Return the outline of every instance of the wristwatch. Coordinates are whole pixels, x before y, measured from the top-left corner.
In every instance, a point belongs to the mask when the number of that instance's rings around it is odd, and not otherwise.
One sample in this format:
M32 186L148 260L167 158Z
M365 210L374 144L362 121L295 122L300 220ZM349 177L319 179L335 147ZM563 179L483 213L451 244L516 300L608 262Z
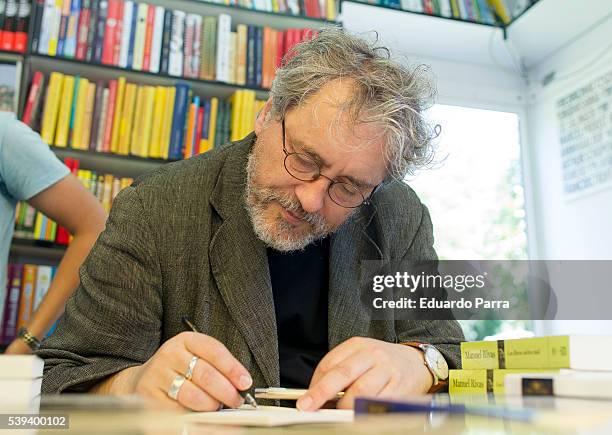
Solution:
M433 376L433 384L428 393L434 393L446 387L448 383L449 370L448 365L444 357L436 347L430 344L418 342L403 342L401 344L419 349L423 352L424 360L425 365Z

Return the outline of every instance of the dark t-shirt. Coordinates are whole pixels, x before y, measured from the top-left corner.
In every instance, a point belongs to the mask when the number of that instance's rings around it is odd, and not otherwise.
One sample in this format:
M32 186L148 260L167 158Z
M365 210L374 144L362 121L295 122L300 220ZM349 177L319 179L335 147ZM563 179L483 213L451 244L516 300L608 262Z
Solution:
M329 237L309 245L302 251L284 253L268 248L267 253L274 299L279 347L280 381L282 387L293 388L307 388L317 365L328 350L328 305Z

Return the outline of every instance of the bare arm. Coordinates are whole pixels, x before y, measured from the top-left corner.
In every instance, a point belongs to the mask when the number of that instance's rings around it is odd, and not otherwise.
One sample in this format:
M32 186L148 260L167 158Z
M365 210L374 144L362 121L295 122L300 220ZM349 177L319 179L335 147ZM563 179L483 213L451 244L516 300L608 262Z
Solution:
M31 334L40 339L47 333L55 321L62 315L66 301L77 287L79 282L78 270L95 242L99 234L104 228L106 217L105 211L99 202L90 192L86 190L78 179L71 174L29 199L28 203L68 230L74 237L66 251L60 263L54 278L46 295L28 323L27 328ZM29 353L30 349L20 340L16 340L7 348L6 353Z

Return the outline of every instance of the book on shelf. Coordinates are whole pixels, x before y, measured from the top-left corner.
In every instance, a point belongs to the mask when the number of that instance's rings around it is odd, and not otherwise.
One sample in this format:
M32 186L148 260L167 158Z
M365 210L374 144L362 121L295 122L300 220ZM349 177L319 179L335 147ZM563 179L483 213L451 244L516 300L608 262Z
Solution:
M17 204L14 237L18 238L45 241L63 245L67 245L71 239L67 231L51 220L41 212L36 210L25 201L21 201ZM106 212L109 212L113 201L119 191L131 184L134 179L126 177L121 178L108 174L100 174L96 172L79 168L79 159L65 158L65 163L72 172L91 193L98 198Z
M493 25L500 24L507 25L524 11L539 0L369 0L363 2L412 12L423 13L431 15Z
M49 144L58 147L161 159L178 160L200 154L230 140L239 140L253 131L256 115L264 107L264 101L256 99L256 91L238 90L225 102L220 102L218 97L196 96L188 83L178 83L173 86L153 86L130 83L123 77L107 81L91 81L85 77L52 72L48 80L41 74L35 74L24 111L24 121L35 128L40 124L41 137ZM42 105L38 104L44 92L45 97Z
M11 51L21 53L25 53L27 48L28 40L28 29L31 9L29 0L4 0L0 2L0 50Z
M612 336L563 335L491 341L469 342L461 342L461 360L463 369L567 369L612 371Z
M133 1L115 0L50 0L35 2L34 21L32 36L32 51L39 54L96 63L128 69L191 79L213 80L233 84L269 88L282 58L288 53L292 46L313 34L313 29L295 29L277 30L270 27L247 26L243 24L234 24L229 13L221 13L216 16L206 16ZM307 0L306 4L320 5L318 0ZM325 8L305 6L307 10L317 10Z
M7 281L6 288L0 291L0 295L3 299L3 311L0 315L0 344L7 345L11 343L15 337L18 330L28 322L32 314L38 307L49 287L56 269L48 265L26 264L7 264ZM24 371L33 369L26 366L19 370Z

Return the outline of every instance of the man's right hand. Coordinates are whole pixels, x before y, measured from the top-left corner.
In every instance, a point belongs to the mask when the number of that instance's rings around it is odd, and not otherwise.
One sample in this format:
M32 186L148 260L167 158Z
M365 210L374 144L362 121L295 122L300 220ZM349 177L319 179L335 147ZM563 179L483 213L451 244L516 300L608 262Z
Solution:
M183 332L165 342L149 360L142 365L128 368L114 375L92 388L91 392L98 394L135 394L160 401L171 407L180 407L198 411L216 411L223 405L234 408L239 407L244 401L238 392L250 388L252 380L248 372L220 341L204 334L192 332ZM174 379L180 375L185 376L190 362L193 356L198 357L191 380L185 380L178 393L176 402L168 396L168 391Z

